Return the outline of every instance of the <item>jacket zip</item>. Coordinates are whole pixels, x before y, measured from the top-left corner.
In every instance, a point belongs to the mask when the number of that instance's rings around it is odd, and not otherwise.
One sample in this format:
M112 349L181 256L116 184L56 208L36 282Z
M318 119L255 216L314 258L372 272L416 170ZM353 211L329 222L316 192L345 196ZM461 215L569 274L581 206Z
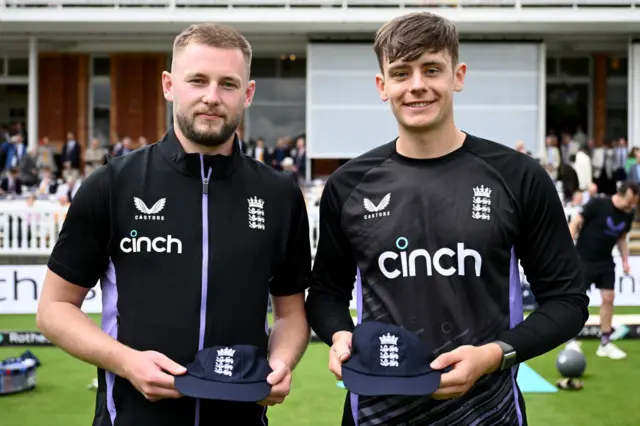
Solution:
M206 324L206 313L208 285L209 236L208 205L209 180L211 175L210 167L206 176L205 175L204 157L200 155L202 186L202 270L201 293L200 319L199 328L199 334L198 351L203 350ZM199 426L200 420L200 399L196 399L196 409L194 426Z

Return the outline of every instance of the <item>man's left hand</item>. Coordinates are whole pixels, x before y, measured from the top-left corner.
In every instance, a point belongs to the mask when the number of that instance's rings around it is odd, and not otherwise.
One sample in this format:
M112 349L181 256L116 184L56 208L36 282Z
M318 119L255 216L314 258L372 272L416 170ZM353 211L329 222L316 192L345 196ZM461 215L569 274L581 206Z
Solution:
M283 361L278 359L270 359L269 363L273 371L269 375L267 378L267 382L272 385L271 392L267 398L257 404L264 406L271 406L282 403L285 398L289 394L292 380L292 375L291 370L287 364Z
M622 267L623 265L623 270L624 274L629 274L631 269L629 264L628 261L624 261Z
M497 344L488 344L479 347L467 345L459 347L451 352L445 353L436 358L431 364L431 368L440 370L450 366L453 368L447 373L442 374L439 388L432 395L433 398L439 400L459 397L467 392L481 376L493 372L499 367L502 357L502 350Z

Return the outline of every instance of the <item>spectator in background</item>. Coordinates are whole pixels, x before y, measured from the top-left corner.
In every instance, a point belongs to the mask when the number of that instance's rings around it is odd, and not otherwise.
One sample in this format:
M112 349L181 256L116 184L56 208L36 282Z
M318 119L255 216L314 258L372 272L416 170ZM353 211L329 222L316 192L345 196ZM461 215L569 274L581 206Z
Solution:
M560 147L561 159L564 164L570 162L570 158L577 153L580 148L580 144L572 139L571 133L563 132L561 136L561 143Z
M44 169L45 167L54 174L56 174L58 170L55 161L55 151L53 147L50 142L49 138L45 136L42 139L40 145L38 149L38 154L36 164L39 169Z
M41 180L38 186L37 191L37 195L44 196L52 195L57 193L58 185L57 181L52 174L52 170L46 166L41 169Z
M248 155L249 155L256 160L266 164L267 160L267 151L264 143L264 139L260 137L256 140L255 145Z
M279 138L276 143L276 147L273 153L272 159L271 160L271 164L275 169L282 170L282 162L287 156L287 143L285 138Z
M133 151L133 147L131 138L129 137L124 137L122 141L121 146L117 149L115 151L114 156L118 157L121 156L125 155Z
M138 139L138 148L142 148L148 145L148 141L145 137L141 136Z
M632 182L636 183L640 183L640 150L636 149L635 150L634 152L635 156L635 164L632 165L629 169L629 180Z
M93 138L88 149L84 153L84 159L85 163L84 170L84 176L85 178L91 174L94 170L104 164L107 155L107 151L101 146L100 142L97 138Z
M578 143L579 146L583 146L587 144L587 136L586 134L583 130L581 125L577 125L576 132L573 137L573 140Z
M629 155L628 150L626 139L621 138L613 143L613 148L615 153L614 168L614 172L613 174L615 182L619 182L627 180L626 165L627 167L627 159Z
M296 142L295 156L293 156L294 164L294 170L293 170L296 175L298 180L301 179L305 179L306 173L306 147L305 138L299 137Z
M62 178L66 180L70 176L77 177L80 173L80 166L81 150L80 145L76 142L74 134L71 132L67 132L67 139L63 146L61 154L62 169Z
M19 173L19 178L22 183L23 184L30 187L38 183L39 175L39 171L37 165L37 159L38 151L36 147L27 149L26 154L22 156L18 165Z
M592 166L590 157L587 153L587 147L581 147L575 155L574 159L573 166L578 177L580 191L586 191L589 185L593 180Z
M561 162L560 152L557 146L557 138L552 135L548 135L545 140L545 148L539 157L542 165L554 181L558 179L558 172Z
M22 157L26 152L26 148L23 137L19 134L14 134L10 139L10 143L3 145L2 149L5 160L5 169L10 169L18 166Z
M57 189L56 194L58 198L63 195L67 198L68 202L72 202L81 184L81 180L73 176L69 176L65 183L61 184Z
M627 176L627 180L629 179L629 175L631 167L635 165L637 163L636 158L636 153L639 149L637 147L633 147L629 152L627 158L625 166L625 171Z
M560 168L559 177L562 183L563 187L564 202L569 202L573 197L574 193L579 190L579 179L576 171L572 165L575 161L575 154L570 156L569 162L561 164Z
M19 178L19 171L17 167L13 167L9 169L9 173L0 181L0 195L22 195L22 183Z

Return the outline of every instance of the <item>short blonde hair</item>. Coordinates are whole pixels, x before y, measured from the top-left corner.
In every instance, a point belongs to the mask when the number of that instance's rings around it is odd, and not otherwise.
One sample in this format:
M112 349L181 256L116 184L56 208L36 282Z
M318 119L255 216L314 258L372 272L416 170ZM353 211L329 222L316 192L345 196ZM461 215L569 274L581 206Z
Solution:
M173 46L173 55L174 57L183 49L190 44L195 43L217 48L228 49L240 49L245 59L248 76L250 75L252 56L252 49L250 44L244 36L238 31L230 26L213 23L192 24L183 31L175 38Z

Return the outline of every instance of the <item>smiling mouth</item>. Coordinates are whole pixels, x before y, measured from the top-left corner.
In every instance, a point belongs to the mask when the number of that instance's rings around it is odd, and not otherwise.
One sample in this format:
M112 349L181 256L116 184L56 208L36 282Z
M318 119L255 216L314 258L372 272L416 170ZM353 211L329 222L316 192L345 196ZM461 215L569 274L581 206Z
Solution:
M423 108L428 106L435 102L436 101L419 101L417 102L412 102L406 103L403 105L413 108Z

